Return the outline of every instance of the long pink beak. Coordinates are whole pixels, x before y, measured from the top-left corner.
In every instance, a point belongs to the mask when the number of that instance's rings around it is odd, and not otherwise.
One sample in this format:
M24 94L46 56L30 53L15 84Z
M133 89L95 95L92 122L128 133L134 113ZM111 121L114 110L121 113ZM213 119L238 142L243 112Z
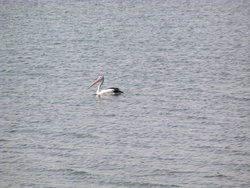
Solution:
M93 82L88 88L92 87L94 85L102 80L102 78L99 78Z

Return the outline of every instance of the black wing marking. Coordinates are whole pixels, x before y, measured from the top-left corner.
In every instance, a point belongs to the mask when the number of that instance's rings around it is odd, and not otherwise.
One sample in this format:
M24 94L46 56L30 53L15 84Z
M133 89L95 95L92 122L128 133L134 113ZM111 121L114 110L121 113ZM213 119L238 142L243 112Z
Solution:
M111 87L107 89L113 89L113 91L115 94L119 94L124 92L122 91L118 88L114 87Z

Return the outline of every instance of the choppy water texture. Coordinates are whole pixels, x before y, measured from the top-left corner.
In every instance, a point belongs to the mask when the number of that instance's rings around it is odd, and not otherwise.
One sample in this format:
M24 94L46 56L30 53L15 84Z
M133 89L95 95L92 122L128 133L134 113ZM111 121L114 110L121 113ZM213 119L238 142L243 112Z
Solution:
M163 0L143 1L121 0L85 1L68 0L62 1L21 1L16 0L6 1L0 0L0 90L0 187L80 187L108 187L190 187L194 188L207 187L250 187L250 114L249 17L250 5L248 0L233 1L229 0L211 1L202 0L180 1ZM94 97L95 88L87 89L88 85L99 75L104 75L106 79L104 85L108 87L118 87L125 92L122 96L99 98Z

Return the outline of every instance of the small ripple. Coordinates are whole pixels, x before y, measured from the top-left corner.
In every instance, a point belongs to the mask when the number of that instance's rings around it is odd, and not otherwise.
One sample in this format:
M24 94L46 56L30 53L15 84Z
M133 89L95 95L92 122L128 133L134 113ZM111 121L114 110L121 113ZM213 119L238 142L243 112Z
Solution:
M117 115L112 113L108 114L97 114L93 113L93 115L101 117L115 117Z
M62 170L70 173L70 174L85 175L92 175L92 174L84 170L75 169L69 168L65 168L67 169L62 169Z
M99 137L91 134L82 133L72 132L74 133L69 133L69 135L73 136L71 137L80 138L91 138L95 139Z
M168 175L175 174L187 174L196 173L193 171L181 171L173 170L161 169L157 169L152 172L156 175L163 175L170 174Z
M250 156L250 153L246 151L242 151L234 150L232 151L232 155L241 156Z
M202 177L209 178L228 178L230 177L222 174L215 174L213 175L207 175Z
M125 184L125 186L136 187L163 187L167 188L176 187L181 187L177 185L170 185L158 183L154 183L138 182L129 182Z
M87 171L82 169L66 168L60 168L58 169L51 169L47 170L54 173L54 174L58 173L62 173L64 174L66 173L68 175L77 175L87 177L93 176L93 174Z
M238 96L226 95L228 96L223 96L229 99L243 102L247 102L250 101L250 98L249 98L245 96Z
M159 188L157 187L161 188L160 187L168 188L181 187L178 185L172 184L172 185L161 183L145 182L136 182L129 181L125 182L116 182L110 183L118 186L134 187L139 187L137 188L141 187L143 188L148 187L152 187Z
M4 139L0 139L0 142L8 142L10 140Z

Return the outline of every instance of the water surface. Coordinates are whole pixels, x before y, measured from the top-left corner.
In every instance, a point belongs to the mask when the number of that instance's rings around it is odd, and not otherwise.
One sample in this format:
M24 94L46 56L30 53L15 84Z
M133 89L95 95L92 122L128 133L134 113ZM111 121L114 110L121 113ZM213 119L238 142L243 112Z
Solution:
M250 187L250 165L250 123L249 32L249 1L243 1L129 1L76 1L6 1L0 0L0 7L0 115L0 187L142 187ZM124 95L101 98L95 98L95 88L87 89L89 85L99 75L105 75L104 87L120 87Z

